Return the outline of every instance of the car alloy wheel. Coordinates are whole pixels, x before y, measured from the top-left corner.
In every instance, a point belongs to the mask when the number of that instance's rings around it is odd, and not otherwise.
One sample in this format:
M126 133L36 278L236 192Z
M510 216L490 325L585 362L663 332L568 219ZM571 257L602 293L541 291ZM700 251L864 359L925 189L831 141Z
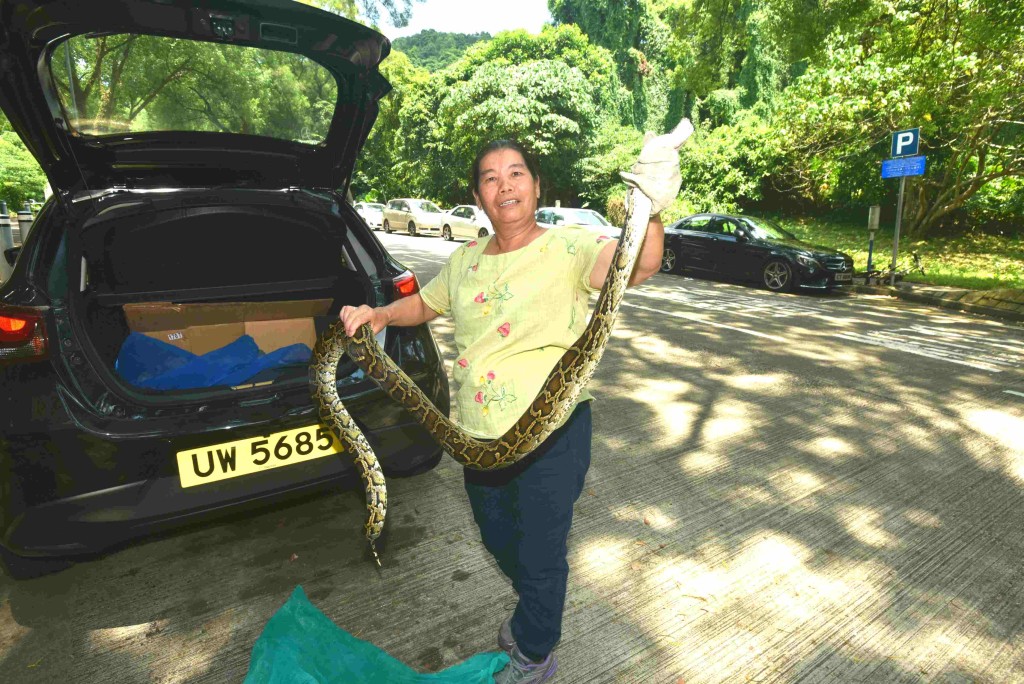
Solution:
M489 233L487 229L483 227L481 227L478 232L478 237L481 238L487 237Z
M778 259L773 259L766 264L763 270L763 282L768 289L775 292L780 292L788 290L792 284L793 276L791 267L786 261Z
M446 225L442 229L442 236L444 240L448 241L452 241L452 234L450 226Z
M383 229L386 234L390 234L391 232L391 228L389 222L386 220L384 220L383 225Z
M416 226L414 222L410 221L408 225L408 232L410 236L416 236L417 232L416 230Z
M662 261L661 268L660 270L665 273L670 273L676 270L677 264L677 258L673 248L665 248Z

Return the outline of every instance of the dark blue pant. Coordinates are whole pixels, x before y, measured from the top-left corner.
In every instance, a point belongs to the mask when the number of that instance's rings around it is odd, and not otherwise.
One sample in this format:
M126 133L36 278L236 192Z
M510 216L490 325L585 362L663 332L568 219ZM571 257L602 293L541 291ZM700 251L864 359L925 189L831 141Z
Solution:
M582 402L566 423L549 437L536 451L536 459L522 472L506 484L499 486L486 486L466 481L465 485L484 544L519 595L519 601L511 622L512 633L521 652L531 659L540 660L548 655L560 638L568 575L567 550L566 544L572 521L574 504L582 490L591 458L592 419L589 402Z

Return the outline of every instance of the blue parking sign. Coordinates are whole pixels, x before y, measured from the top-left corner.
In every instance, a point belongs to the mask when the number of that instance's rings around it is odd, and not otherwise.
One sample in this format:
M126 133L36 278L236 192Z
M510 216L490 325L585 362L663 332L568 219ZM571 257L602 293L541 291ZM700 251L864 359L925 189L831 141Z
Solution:
M914 128L893 133L891 148L891 157L904 157L917 155L920 137L920 128Z

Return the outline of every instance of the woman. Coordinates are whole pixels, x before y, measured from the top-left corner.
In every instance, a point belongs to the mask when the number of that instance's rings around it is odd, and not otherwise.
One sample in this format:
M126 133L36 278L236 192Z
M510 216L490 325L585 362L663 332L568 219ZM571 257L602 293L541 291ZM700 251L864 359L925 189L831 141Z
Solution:
M369 321L376 334L387 325L412 326L444 314L452 315L458 356L453 367L457 420L469 434L490 440L501 436L534 400L551 369L587 325L589 295L603 286L617 242L583 228L542 229L534 220L541 184L533 160L517 142L501 139L484 146L475 159L471 180L476 202L488 215L495 234L460 246L433 280L418 293L380 308L344 307L339 315L349 335ZM560 637L568 573L566 541L572 521L573 505L582 489L591 454L590 394L584 392L571 414L539 448L509 468L487 471L465 469L465 487L484 543L520 597L514 613L499 628L498 645L510 654L510 664L495 677L496 682L543 682L557 669L553 649ZM663 251L663 227L658 213L653 215L630 285L642 282L659 270ZM678 175L678 161L674 158L660 172ZM676 180L669 202L679 189Z

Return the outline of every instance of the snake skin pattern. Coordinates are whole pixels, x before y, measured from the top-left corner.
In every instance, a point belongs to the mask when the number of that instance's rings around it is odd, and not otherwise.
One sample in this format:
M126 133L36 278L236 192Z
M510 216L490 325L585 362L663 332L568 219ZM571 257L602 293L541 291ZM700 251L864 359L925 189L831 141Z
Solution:
M509 466L528 454L559 426L594 373L602 356L644 239L652 209L652 201L634 185L627 193L625 226L591 319L579 339L566 351L550 373L534 402L505 434L495 440L482 440L469 436L436 408L415 384L380 347L369 324L364 324L349 338L341 321L334 322L316 343L310 368L310 382L321 420L333 430L346 451L352 454L364 484L368 516L364 531L378 566L380 562L374 542L382 532L387 511L387 494L385 478L371 447L338 396L336 372L339 359L345 354L391 397L409 411L429 432L448 454L465 467L476 469L489 469Z

